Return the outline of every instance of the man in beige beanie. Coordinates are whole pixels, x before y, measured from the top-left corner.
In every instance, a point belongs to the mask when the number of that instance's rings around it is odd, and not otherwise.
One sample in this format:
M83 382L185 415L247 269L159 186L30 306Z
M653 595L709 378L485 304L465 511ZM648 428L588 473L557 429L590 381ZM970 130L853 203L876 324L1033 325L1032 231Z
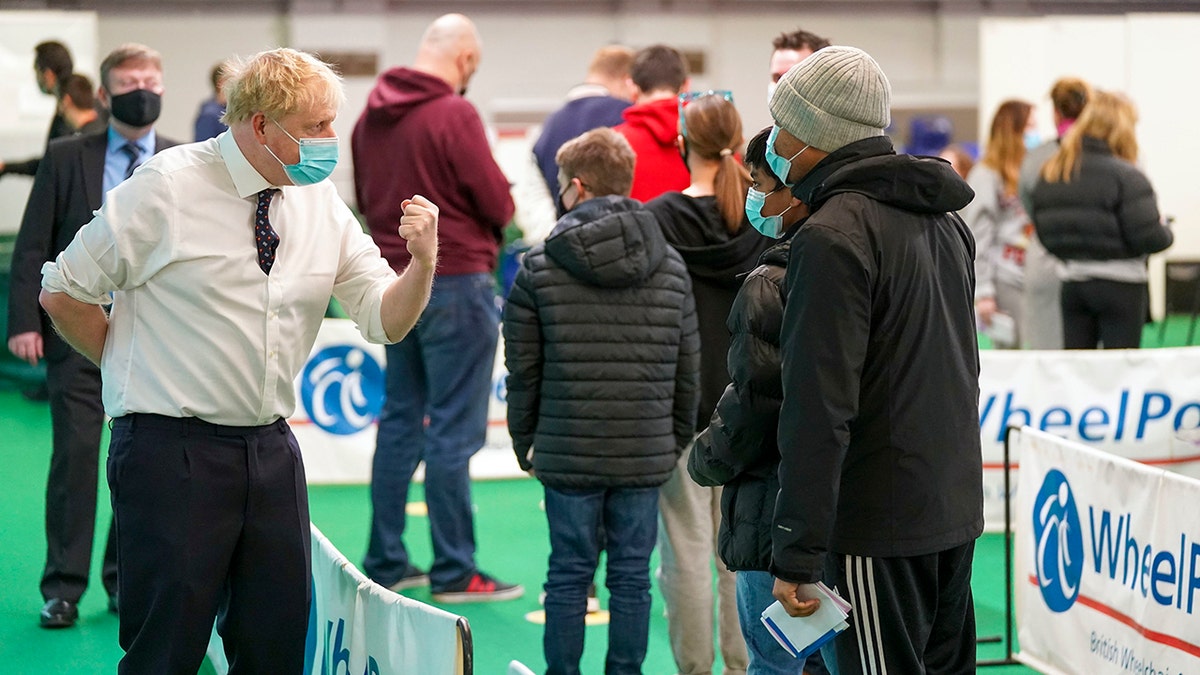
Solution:
M977 406L978 359L973 306L974 239L956 214L974 195L945 161L896 154L884 131L890 120L890 84L878 65L865 51L831 45L786 72L769 104L775 123L766 151L768 164L811 213L794 234L786 279L787 298L781 333L783 400L779 425L780 487L772 528L774 593L791 615L808 615L817 609L805 586L821 579L834 586L853 606L849 628L823 649L830 671L844 675L864 673L958 673L975 671L975 630L970 581L974 542L982 530L982 475Z

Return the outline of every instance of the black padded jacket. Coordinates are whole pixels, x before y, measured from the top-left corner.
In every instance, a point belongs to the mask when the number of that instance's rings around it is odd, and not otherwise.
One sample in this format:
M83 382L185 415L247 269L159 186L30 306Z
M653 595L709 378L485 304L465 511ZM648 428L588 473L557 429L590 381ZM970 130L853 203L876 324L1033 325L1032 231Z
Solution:
M507 377L508 424L518 462L548 486L559 488L648 487L664 484L693 433L698 394L699 342L690 278L681 258L666 242L653 215L632 199L611 196L589 199L562 217L546 241L526 253L505 307L503 329Z
M1114 155L1103 140L1085 136L1082 140L1082 150L1078 172L1069 182L1049 182L1040 177L1030 196L1033 210L1030 216L1035 224L1038 238L1049 252L1062 260L1107 260L1135 258L1165 250L1173 241L1173 233L1161 223L1155 194L1149 181L1135 165Z
M772 540L771 527L779 485L777 473L780 458L776 438L782 394L779 341L783 310L783 282L790 249L790 236L765 251L759 259L760 265L747 276L732 305L726 324L730 335L727 366L732 380L721 396L706 428L696 438L687 468L693 480L703 486L724 485L721 505L722 517L718 534L718 553L731 570L767 571L770 565Z

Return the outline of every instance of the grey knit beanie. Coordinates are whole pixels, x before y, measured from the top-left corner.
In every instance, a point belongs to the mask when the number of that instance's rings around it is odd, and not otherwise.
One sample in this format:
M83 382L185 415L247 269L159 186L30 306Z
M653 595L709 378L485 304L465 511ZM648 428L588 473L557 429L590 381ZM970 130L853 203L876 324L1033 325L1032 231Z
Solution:
M780 80L769 105L770 112L777 125L805 143L825 152L832 152L850 143L883 134L890 121L890 84L876 61L864 51L853 47L835 45L820 49L789 70Z

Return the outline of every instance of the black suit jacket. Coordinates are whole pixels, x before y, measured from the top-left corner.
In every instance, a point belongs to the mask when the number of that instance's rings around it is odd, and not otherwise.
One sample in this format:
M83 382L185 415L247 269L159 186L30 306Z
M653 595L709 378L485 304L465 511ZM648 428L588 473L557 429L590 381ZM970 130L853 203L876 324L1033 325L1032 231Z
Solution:
M38 301L43 263L53 260L74 238L79 229L93 218L93 212L100 208L103 195L103 174L107 144L107 128L100 132L58 139L51 142L38 168L13 251L8 312L8 337L36 330L43 335L46 359L59 359L70 350L53 329ZM156 139L155 153L178 143L158 135Z

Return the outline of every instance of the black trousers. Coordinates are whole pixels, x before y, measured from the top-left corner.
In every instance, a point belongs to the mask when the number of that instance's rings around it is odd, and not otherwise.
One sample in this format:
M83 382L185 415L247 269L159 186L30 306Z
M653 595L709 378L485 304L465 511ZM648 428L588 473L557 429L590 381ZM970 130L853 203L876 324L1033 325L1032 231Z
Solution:
M956 675L976 672L976 633L972 591L970 584L974 546L972 542L938 553L912 557L880 558L831 554L827 558L826 579L835 581L837 591L854 607L849 618L850 627L831 642L822 652L830 672L839 675Z
M46 492L45 528L47 545L46 560L40 587L44 599L58 598L77 603L87 588L95 533L100 447L104 419L99 368L77 352L69 350L64 357L47 361L47 385L52 422L53 447ZM115 596L117 592L117 554L113 528L110 524L102 571L102 580L108 595Z
M121 596L119 642L126 653L118 668L119 674L194 675L202 663L215 617L233 675L255 673L299 674L303 667L311 587L310 529L305 477L298 444L284 420L260 427L225 427L193 419L134 414L114 420L108 470L117 534Z
M1148 284L1122 282L1100 279L1083 281L1066 281L1061 286L1061 299L1065 349L1097 349L1102 342L1104 349L1140 348L1142 330L1148 311Z

